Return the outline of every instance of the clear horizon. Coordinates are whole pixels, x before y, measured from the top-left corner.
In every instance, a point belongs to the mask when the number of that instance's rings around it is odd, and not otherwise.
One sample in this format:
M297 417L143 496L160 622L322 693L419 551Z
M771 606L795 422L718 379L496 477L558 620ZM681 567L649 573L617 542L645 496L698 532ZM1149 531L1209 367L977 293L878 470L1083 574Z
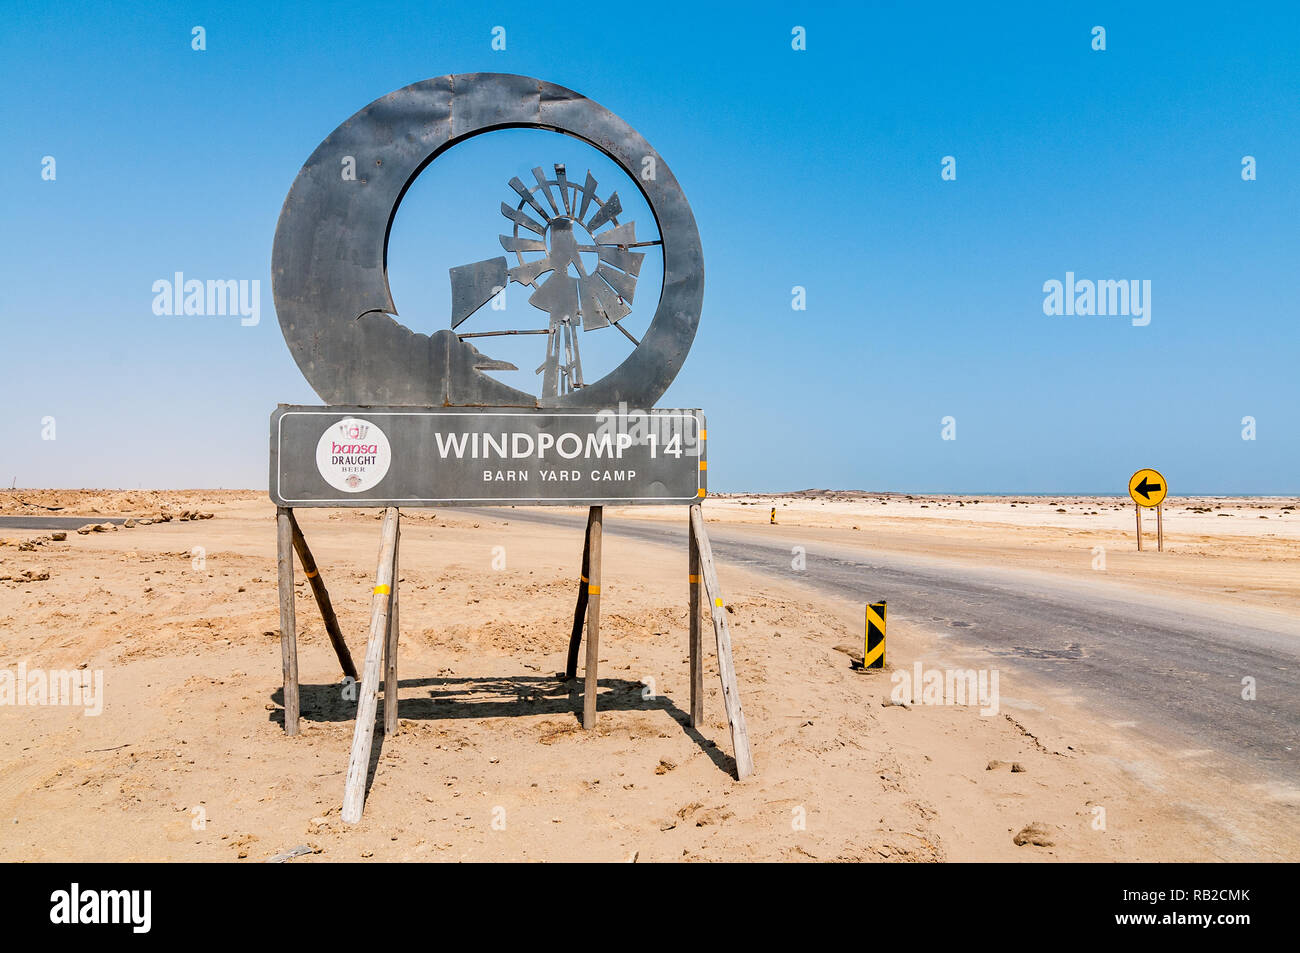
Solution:
M1035 497L1039 498L1066 497L1131 500L1127 493L1072 491L976 491L865 490L860 488L808 487L795 490L726 490L710 491L709 496L763 496L778 497L813 492L929 497ZM3 492L12 492L52 490L96 492L203 492L207 491L264 492L266 487L254 486L241 487L201 486L139 486L135 487L115 486L17 486L4 488ZM1267 493L1259 494L1204 493L1189 491L1182 493L1169 493L1168 500L1191 499L1300 499L1300 495ZM512 507L525 504L498 503L490 504L459 503L446 508L472 508L480 506ZM609 505L638 506L630 503Z

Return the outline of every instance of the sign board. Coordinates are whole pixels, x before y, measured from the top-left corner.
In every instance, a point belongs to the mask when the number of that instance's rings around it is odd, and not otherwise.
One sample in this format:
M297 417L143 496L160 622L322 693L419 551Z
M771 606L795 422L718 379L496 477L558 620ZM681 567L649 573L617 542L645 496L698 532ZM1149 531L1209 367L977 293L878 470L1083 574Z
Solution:
M290 353L325 406L281 406L271 415L269 491L277 507L277 558L285 732L296 735L300 714L294 556L301 562L342 667L356 673L335 612L293 510L304 506L386 508L342 811L348 824L361 820L381 681L384 687L384 731L398 730L399 552L401 508L453 505L590 505L567 672L572 677L584 631L587 639L582 725L591 729L597 712L603 505L687 504L689 526L691 726L703 723L701 596L709 600L738 781L754 771L731 651L730 631L700 503L706 492L705 419L700 410L627 411L628 407L653 407L671 384L691 347L701 315L704 286L703 254L694 217L680 186L661 156L624 120L574 91L524 75L479 73L442 76L408 86L371 103L338 127L305 162L282 207L271 257L275 308ZM501 192L483 205L501 230L494 244L487 229L466 238L464 263L450 267L450 325L427 335L400 324L387 273L390 226L413 181L445 151L472 137L519 128L546 129L586 143L614 162L650 208L638 225L611 185L558 161L521 160ZM491 375L520 369L494 352L496 339L526 335L539 352L540 393L530 393ZM633 348L597 381L583 378L581 349L589 331ZM501 327L488 307L513 282L545 326ZM659 258L660 289L637 288L647 256ZM648 325L625 323L637 299L657 302ZM366 165L360 188L338 170L361 157Z
M1166 497L1168 490L1167 481L1158 471L1148 468L1144 468L1133 474L1129 481L1128 486L1129 496L1141 507L1158 507Z
M647 412L567 411L497 408L444 408L281 405L271 416L270 495L278 506L430 507L444 505L593 505L698 503L706 492L705 420L700 410L656 410Z

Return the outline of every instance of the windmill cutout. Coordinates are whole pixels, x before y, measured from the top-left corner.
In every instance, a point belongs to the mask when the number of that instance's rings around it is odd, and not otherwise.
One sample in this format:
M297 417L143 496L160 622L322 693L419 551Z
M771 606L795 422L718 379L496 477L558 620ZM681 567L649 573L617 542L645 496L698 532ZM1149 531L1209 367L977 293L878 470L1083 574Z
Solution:
M296 563L301 565L344 674L357 682L356 713L340 815L348 824L360 822L373 771L387 770L373 754L381 685L384 734L398 732L400 620L410 613L401 573L402 510L463 505L585 505L589 508L563 680L573 683L585 641L580 724L595 728L598 708L604 508L624 504L687 505L689 708L684 726L704 741L706 630L711 625L737 781L755 773L725 604L702 507L707 491L706 427L703 411L656 408L691 349L701 317L705 276L700 235L686 195L662 158L625 120L579 93L533 77L476 72L433 77L376 100L347 119L307 158L282 206L271 258L277 319L291 355L325 406L280 405L270 418L270 491L277 508L277 561L284 731L300 733ZM547 130L600 148L619 173L635 184L653 220L654 240L638 240L615 192L602 199L590 170L581 184L570 181L562 164L531 170L534 186L513 177L499 211L511 223L499 238L504 256L451 268L451 326L423 334L400 324L388 277L388 244L396 212L413 181L456 143L503 129ZM354 663L320 570L294 515L296 507L383 507L385 511L363 668ZM469 338L546 334L540 397L484 373L518 368L479 352ZM529 288L529 303L548 317L521 329L493 329L491 319L460 329L513 282ZM585 381L578 348L582 333L614 326L631 343L630 354L605 375ZM627 323L648 246L658 246L663 279L639 342ZM346 183L335 171L340 142L374 159L363 190ZM509 437L512 482L480 467L488 452L457 450L473 433L486 449ZM558 456L572 478L545 485ZM537 455L516 456L517 437L534 438ZM622 463L607 471L613 430ZM333 452L337 443L366 444L366 453ZM559 447L571 437L580 447L573 458ZM546 459L543 436L556 451ZM648 164L658 175L639 177Z
M517 265L509 267L505 256L450 268L452 311L450 327L454 330L505 289L510 280L533 289L528 302L550 316L545 329L491 330L459 334L460 339L521 334L546 334L548 353L536 372L542 376L541 397L554 397L583 388L578 326L587 332L614 326L636 347L640 342L620 322L629 315L645 253L630 249L662 244L660 239L637 242L634 222L619 223L622 206L616 191L603 201L597 194L597 182L589 170L582 185L567 179L565 164L554 164L554 178L548 179L540 166L531 171L537 185L529 186L515 176L508 184L518 197L516 206L501 202L501 214L513 224L512 233L498 236L504 251L515 254ZM479 370L518 370L513 364L484 357L474 365Z

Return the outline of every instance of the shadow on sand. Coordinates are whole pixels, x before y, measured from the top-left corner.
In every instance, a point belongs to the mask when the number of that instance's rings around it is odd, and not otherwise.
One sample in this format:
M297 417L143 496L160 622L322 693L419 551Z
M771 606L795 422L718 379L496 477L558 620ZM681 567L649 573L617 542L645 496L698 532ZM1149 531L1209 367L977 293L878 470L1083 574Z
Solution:
M580 723L583 680L538 676L512 676L504 677L440 677L399 679L401 694L399 710L402 720L431 721L566 714ZM735 760L689 724L689 716L664 695L643 698L644 684L637 680L599 679L598 710L603 713L622 711L661 711L667 713L720 769L735 777ZM344 699L344 684L300 684L301 720L317 722L347 722L355 720L357 705L355 698ZM383 689L376 715L376 742L372 747L367 783L367 796L383 746ZM283 726L283 707L270 713L268 719ZM283 706L283 688L279 688L270 696L277 705Z

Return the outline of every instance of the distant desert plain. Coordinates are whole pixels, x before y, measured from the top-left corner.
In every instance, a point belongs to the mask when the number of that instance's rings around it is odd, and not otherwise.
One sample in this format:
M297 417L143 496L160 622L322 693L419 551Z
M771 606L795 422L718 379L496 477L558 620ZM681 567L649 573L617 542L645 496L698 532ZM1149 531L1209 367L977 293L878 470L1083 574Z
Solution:
M363 821L349 827L338 816L356 712L300 568L296 578L303 717L300 736L283 735L274 507L260 490L0 490L0 517L76 517L76 527L0 529L0 672L77 670L103 673L101 711L8 701L0 707L0 860L27 860L345 861L368 860L682 860L972 861L1294 860L1300 857L1300 790L1231 772L1207 752L1156 743L1061 687L1001 660L1001 709L991 717L972 705L905 705L891 699L891 673L925 664L978 664L942 621L916 613L890 613L886 670L862 672L850 658L862 650L864 601L889 596L865 578L860 599L820 591L794 570L780 576L721 558L719 567L757 774L738 783L707 620L704 725L689 728L686 549L620 534L619 525L685 523L684 508L605 507L599 724L581 729L581 681L560 681L572 624L585 510L547 510L576 522L557 526L510 508L402 511L399 732L381 737ZM1148 552L1135 552L1133 504L1111 497L931 496L811 490L793 494L710 496L703 509L711 526L958 567L997 567L1177 600L1181 605L1283 617L1300 640L1300 519L1294 498L1169 498L1164 509L1165 553L1155 554L1155 513L1146 514ZM364 654L379 539L379 510L298 510L357 665Z

